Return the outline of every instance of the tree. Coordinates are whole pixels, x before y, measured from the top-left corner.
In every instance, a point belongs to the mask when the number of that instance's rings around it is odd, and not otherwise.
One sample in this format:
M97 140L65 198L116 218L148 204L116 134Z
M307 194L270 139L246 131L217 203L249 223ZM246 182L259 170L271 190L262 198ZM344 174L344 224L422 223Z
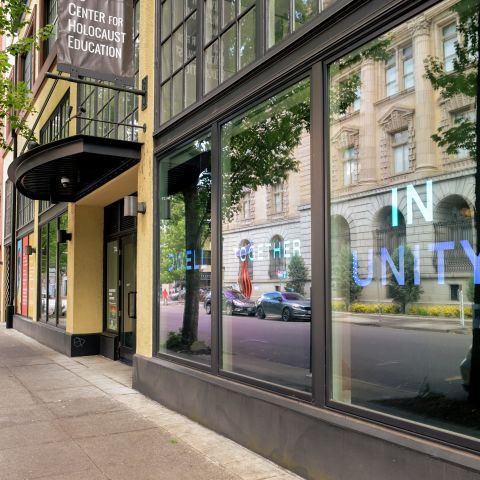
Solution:
M476 99L476 117L475 121L463 118L452 126L439 128L432 138L439 146L445 148L448 154L456 154L459 149L468 149L472 159L476 162L474 227L476 232L475 252L480 252L480 113L477 96L480 89L480 66L479 55L480 23L480 0L461 0L451 8L458 16L458 22L457 29L460 34L461 41L455 44L456 56L453 62L453 68L451 72L446 72L444 63L437 57L426 58L425 65L426 76L430 81L434 89L439 90L442 98L446 99L462 94ZM480 322L478 316L480 312L480 282L473 286L473 323L471 365L470 374L469 399L476 404L480 404Z
M291 259L288 268L288 276L289 280L286 285L286 288L298 293L304 295L305 284L306 284L308 277L308 270L306 266L303 258L296 253Z
M27 139L32 138L32 134L26 122L26 116L34 111L31 102L31 93L26 83L22 81L16 82L8 77L12 67L12 58L24 55L39 47L41 42L46 40L52 33L53 28L51 24L39 29L37 33L27 37L19 38L19 33L27 24L27 18L30 10L25 0L0 0L0 36L7 40L7 46L0 53L0 149L7 150L11 148L4 134L6 122L9 122L11 130Z
M357 300L360 296L363 288L355 283L353 275L352 253L350 247L344 245L332 260L332 275L333 289L337 295L343 298L348 310L349 305Z
M392 259L395 265L399 265L399 253L401 248L404 248L404 285L399 285L393 273L390 273L388 279L388 285L393 301L400 305L402 313L406 313L406 306L411 303L418 301L423 290L419 285L415 285L414 276L414 257L410 248L409 247L399 247L393 254Z

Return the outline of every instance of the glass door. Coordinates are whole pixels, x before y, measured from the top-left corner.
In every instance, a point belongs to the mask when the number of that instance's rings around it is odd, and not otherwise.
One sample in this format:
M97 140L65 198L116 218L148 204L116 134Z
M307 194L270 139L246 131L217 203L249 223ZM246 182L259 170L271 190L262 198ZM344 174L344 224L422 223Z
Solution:
M133 354L135 353L136 341L135 337L136 327L136 304L137 300L136 289L136 236L133 234L120 238L121 262L121 275L120 322L120 358L128 361L132 361Z

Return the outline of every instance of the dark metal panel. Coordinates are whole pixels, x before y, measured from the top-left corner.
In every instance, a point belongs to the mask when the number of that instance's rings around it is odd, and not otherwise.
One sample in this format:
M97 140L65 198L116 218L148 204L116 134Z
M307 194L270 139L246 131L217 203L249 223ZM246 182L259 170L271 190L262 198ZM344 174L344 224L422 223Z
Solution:
M314 402L319 406L325 406L326 367L325 348L326 338L325 333L326 325L325 304L327 303L326 298L325 267L327 263L327 258L325 254L325 231L322 219L325 211L325 204L324 200L326 163L323 148L326 142L326 138L323 133L324 121L323 114L324 110L323 81L322 63L318 63L313 66L310 86L311 92L311 176L310 180L311 192L311 197L312 273L312 290L318 293L312 296L312 308L311 337L312 391Z
M229 380L158 359L150 359L136 355L134 359L133 387L148 396L272 460L309 479L324 478L366 480L405 480L412 471L416 477L426 480L471 480L480 476L480 465L476 456L398 431L391 430L360 420L353 421L340 414L244 385ZM445 474L447 470L456 472L454 478ZM195 392L195 395L185 395L185 392Z
M211 223L211 240L212 244L211 259L211 298L212 302L211 323L211 359L212 373L217 374L221 366L222 346L221 341L222 337L221 332L221 311L222 273L221 266L222 250L221 227L222 222L221 189L221 149L220 128L218 124L214 124L212 128L211 141L212 150L211 155L212 183L211 200L211 210L212 214Z

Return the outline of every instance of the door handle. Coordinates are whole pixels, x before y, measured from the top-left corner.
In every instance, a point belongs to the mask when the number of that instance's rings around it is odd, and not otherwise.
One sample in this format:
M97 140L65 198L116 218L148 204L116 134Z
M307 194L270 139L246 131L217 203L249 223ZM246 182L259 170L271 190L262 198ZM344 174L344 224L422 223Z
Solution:
M128 316L131 320L132 319L136 318L136 291L132 291L128 293L127 298L127 304ZM133 297L133 301L131 301L132 296ZM132 306L133 308L133 313L132 310Z

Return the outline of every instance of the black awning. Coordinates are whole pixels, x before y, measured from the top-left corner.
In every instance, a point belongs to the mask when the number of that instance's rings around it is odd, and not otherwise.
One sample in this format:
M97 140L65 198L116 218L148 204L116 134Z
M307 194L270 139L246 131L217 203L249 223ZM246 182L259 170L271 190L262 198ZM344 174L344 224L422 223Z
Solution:
M141 143L82 135L77 135L36 147L20 156L11 164L8 170L8 175L14 182L19 192L32 199L39 200L49 200L56 203L63 202L75 202L139 162Z

